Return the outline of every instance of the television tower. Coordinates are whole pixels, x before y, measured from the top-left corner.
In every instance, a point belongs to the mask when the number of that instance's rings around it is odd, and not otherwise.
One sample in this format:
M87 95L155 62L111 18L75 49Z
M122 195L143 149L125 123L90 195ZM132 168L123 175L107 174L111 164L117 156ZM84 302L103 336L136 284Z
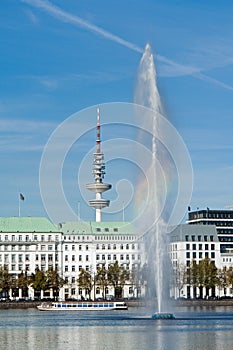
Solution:
M96 152L92 155L94 155L93 160L93 168L92 172L95 179L95 183L87 184L86 187L89 190L96 193L96 198L88 201L91 207L95 208L96 212L96 222L101 222L101 210L104 208L109 206L110 200L102 199L102 193L108 190L112 187L111 184L107 184L103 183L103 180L105 173L104 155L101 151L100 127L100 110L101 109L97 108L97 114L96 137Z

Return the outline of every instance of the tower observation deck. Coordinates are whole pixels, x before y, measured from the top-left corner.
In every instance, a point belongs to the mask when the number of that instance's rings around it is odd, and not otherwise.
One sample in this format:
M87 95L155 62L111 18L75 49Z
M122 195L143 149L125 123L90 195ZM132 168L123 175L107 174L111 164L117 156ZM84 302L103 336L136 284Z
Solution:
M95 208L96 212L96 222L101 222L101 210L104 208L109 206L110 201L102 198L102 193L110 189L112 184L103 183L103 180L105 173L104 155L101 151L100 127L100 111L97 107L97 114L96 137L96 152L92 155L94 155L93 160L93 168L92 172L94 176L95 182L90 184L86 184L86 188L96 194L95 199L88 200L91 207Z

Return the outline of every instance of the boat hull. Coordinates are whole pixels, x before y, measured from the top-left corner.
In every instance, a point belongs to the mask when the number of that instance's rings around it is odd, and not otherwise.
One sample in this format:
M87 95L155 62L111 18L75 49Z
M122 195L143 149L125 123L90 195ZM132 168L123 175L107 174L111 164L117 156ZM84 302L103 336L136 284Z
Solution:
M128 308L127 304L123 302L108 302L98 303L94 302L66 303L60 302L62 303L57 302L59 303L43 303L36 308L40 311L101 311L122 310L127 310Z

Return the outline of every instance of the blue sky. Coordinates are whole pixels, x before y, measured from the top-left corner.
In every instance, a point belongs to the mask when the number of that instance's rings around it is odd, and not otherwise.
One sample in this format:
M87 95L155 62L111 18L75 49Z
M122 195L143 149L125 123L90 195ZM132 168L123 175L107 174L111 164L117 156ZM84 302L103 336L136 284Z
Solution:
M171 1L133 0L126 1L56 0L47 1L33 0L2 0L0 15L0 38L1 46L0 65L1 69L0 92L1 201L0 216L18 216L18 191L24 194L25 200L21 205L21 214L27 216L47 215L40 197L39 182L39 169L42 152L51 134L56 127L74 113L94 105L112 102L133 102L134 89L138 67L144 47L149 42L155 56L159 88L166 113L186 143L193 163L194 179L193 195L190 204L193 209L206 207L219 208L233 204L232 174L233 168L233 141L232 137L233 123L233 46L232 1ZM72 194L67 193L67 197L74 209L80 201L82 218L86 220L94 218L93 213L82 201L79 191L72 189L77 178L67 178L64 182L64 188L70 188ZM83 139L83 149L94 146L93 132L89 137ZM110 163L105 181L114 183L116 176L111 173ZM70 166L82 156L74 154ZM86 180L91 179L91 170ZM121 220L120 216L115 216L115 220ZM126 219L130 220L125 210ZM68 166L65 174L70 172ZM110 196L114 200L114 192Z

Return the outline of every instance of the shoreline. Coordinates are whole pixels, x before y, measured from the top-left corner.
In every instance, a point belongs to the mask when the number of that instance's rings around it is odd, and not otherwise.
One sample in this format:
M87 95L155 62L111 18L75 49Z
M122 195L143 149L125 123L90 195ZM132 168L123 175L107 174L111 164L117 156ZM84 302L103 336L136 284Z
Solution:
M186 300L185 299L181 300L171 301L170 304L171 305L176 308L177 307L202 307L202 306L206 307L231 306L233 307L233 299L213 300L200 300L190 299ZM42 303L38 301L26 301L24 302L0 302L0 310L13 309L24 309L35 308ZM128 301L126 302L129 307L134 307L138 308L140 307L144 307L146 303L143 301Z

